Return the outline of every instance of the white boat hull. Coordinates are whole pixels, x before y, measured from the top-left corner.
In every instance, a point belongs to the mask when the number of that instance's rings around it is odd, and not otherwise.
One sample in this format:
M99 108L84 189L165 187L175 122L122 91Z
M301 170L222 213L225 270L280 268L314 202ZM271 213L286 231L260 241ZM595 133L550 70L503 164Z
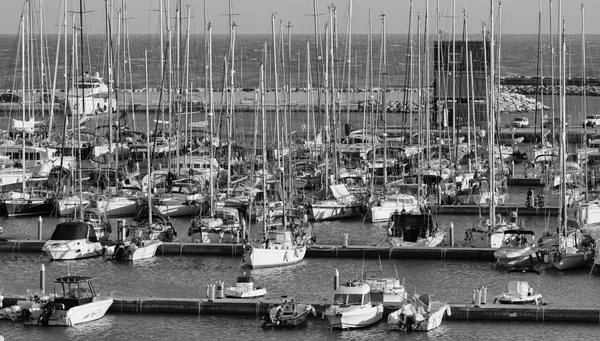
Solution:
M48 320L48 326L72 326L83 323L97 320L103 317L113 302L112 297L111 299L99 300L73 307L67 310L56 309ZM23 322L26 324L38 325L39 318L42 312L43 306L41 304L39 308L32 307L31 314L28 319Z
M423 320L419 321L413 321L408 327L403 321L402 313L402 309L397 310L389 314L387 322L389 330L407 330L407 328L411 330L420 331L427 331L432 330L440 326L446 313L450 314L450 307L446 304L441 304L438 308L431 312L427 313L423 316Z
M77 240L50 240L45 243L42 249L51 260L69 260L87 258L99 256L103 253L102 245L98 242L90 242L85 239L81 239Z
M64 198L57 201L58 211L59 216L63 217L68 216L73 216L76 210L82 206L86 206L90 204L89 200L85 198L81 201L78 196L72 196Z
M309 218L316 221L331 220L344 219L359 216L363 214L362 207L363 206L360 202L359 203L347 205L343 204L312 204L309 208Z
M124 255L123 259L118 259L125 261L135 261L139 260L152 258L155 256L157 249L163 242L156 240L143 240L140 245L133 249L132 253L130 245L126 245L128 251ZM114 260L116 246L111 246L106 249L104 256L106 260Z
M435 236L426 238L421 238L416 242L411 242L405 241L400 237L388 237L388 243L393 247L435 247L439 246L444 242L445 238L445 233L440 233Z
M132 216L136 214L138 204L138 200L134 198L116 197L112 197L107 199L98 201L96 204L99 210L111 218L117 217L121 217Z
M243 262L247 267L254 268L262 268L284 266L295 264L303 260L306 253L306 246L301 246L289 248L262 248L251 246L249 250L244 252Z
M383 312L384 308L382 304L378 304L376 305L356 307L351 306L349 307L331 306L326 309L324 313L328 320L331 327L341 329L350 329L367 327L381 320L383 316Z
M236 287L228 287L230 288L225 288L224 293L225 296L229 298L240 298L244 299L264 297L265 296L267 292L265 288L259 288L249 291L240 291L236 290Z

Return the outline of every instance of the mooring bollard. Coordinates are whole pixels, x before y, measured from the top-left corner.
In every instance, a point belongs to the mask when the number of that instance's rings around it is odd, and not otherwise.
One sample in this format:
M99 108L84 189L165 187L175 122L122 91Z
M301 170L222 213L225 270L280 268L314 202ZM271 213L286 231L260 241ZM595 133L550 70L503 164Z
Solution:
M208 287L208 301L210 302L214 302L215 298L215 286L213 284L209 284Z
M342 236L343 236L342 247L346 248L347 246L348 248L348 233L343 233Z
M43 296L45 293L45 265L43 264L41 264L40 271L40 287L41 295Z
M336 268L335 270L334 277L334 292L339 286L339 272Z
M38 221L38 240L42 241L42 232L43 220L41 216L39 216Z
M220 281L218 281L216 285L216 289L215 298L219 299L223 299L224 297L224 282Z
M481 289L476 289L475 301L474 306L476 307L480 307L481 305L481 297L482 299L481 293L482 295Z
M487 286L482 286L482 303L480 304L486 304L487 300Z

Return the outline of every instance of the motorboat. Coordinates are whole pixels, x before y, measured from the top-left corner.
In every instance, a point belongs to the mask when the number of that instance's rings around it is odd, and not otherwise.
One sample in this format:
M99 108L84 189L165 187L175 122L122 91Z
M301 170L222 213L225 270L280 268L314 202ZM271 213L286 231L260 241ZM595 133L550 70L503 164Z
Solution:
M242 275L237 277L237 280L235 286L229 286L224 288L224 293L225 297L232 298L256 298L265 296L267 292L266 288L259 286L255 286L253 277L245 273Z
M347 329L360 328L367 327L381 320L383 316L384 306L380 303L372 303L370 293L371 289L370 285L364 282L353 280L355 281L348 281L338 286L335 290L332 304L325 309L324 314L332 328Z
M449 305L445 302L433 300L431 294L423 294L415 293L413 297L399 309L389 314L387 322L389 330L414 331L430 331L440 326L445 315L451 315L451 310Z
M494 252L494 256L497 260L496 264L502 266L511 267L520 266L533 265L539 261L538 254L536 250L536 245L534 232L529 230L508 230L504 232L504 239L502 245L498 250Z
M60 326L72 326L87 322L98 320L103 317L113 302L112 295L106 299L100 299L92 284L92 277L78 276L68 276L57 278L54 283L54 296L42 296L32 300L17 301L17 305L21 308L21 318L25 324L37 325Z
M445 238L445 230L439 226L434 220L431 211L415 212L409 212L396 210L390 215L388 223L388 233L387 240L390 246L395 247L436 247L442 244Z
M43 245L42 250L51 260L69 260L93 257L103 254L103 248L98 240L92 225L88 223L80 221L73 221L71 222L63 222L58 224L49 240Z
M382 303L386 309L398 309L407 299L407 294L404 283L405 279L404 278L400 279L397 272L395 277L383 277L383 271L380 266L380 271L366 272L362 280L370 286L370 295L373 303Z
M541 273L537 268L531 267L514 267L507 270L505 284L505 292L501 293L495 300L495 303L504 304L536 305L545 304L540 293L534 291L527 281L517 280L512 279L511 274L522 273L535 273L538 277L538 289L540 285L540 279Z
M307 248L307 244L315 237L309 229L306 215L303 209L286 210L285 217L282 215L271 218L269 223L264 222L262 238L259 238L260 242L246 244L243 259L244 265L250 268L263 268L292 265L301 262L304 258Z
M188 235L193 242L212 243L239 243L244 239L242 235L242 230L245 225L244 219L241 218L238 209L231 207L216 207L212 217L199 217L192 220L190 228L188 230Z
M133 239L126 241L121 240L115 245L107 247L104 256L106 260L123 261L135 261L154 257L159 246L163 243L158 240L133 238Z
M316 310L312 305L308 304L298 303L295 297L291 296L282 296L280 303L270 306L267 313L263 318L262 327L294 327L305 323L308 316L311 312L316 317Z

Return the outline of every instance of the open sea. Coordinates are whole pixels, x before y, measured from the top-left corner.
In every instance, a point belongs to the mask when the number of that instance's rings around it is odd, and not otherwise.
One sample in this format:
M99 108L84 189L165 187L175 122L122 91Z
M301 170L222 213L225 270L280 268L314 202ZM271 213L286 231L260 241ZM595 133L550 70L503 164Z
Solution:
M317 318L310 319L305 327L289 330L262 330L260 316L135 315L110 313L98 321L70 328L38 328L0 320L0 334L7 340L232 340L236 339L257 340L373 340L396 339L419 340L543 340L596 339L600 331L600 324L500 322L459 322L445 321L441 327L429 333L410 333L388 332L384 322L363 330L345 331L330 330L327 322ZM0 290L9 295L24 295L28 289L37 290L40 264L45 263L47 282L66 273L96 276L95 287L105 295L113 291L117 297L205 297L206 286L220 280L232 282L240 269L241 257L187 256L158 256L153 259L129 264L115 264L98 258L71 262L50 262L46 256L35 254L1 253L0 258ZM405 278L408 291L428 292L450 303L465 303L470 301L473 289L488 285L488 303L501 292L505 279L504 271L493 267L492 262L470 261L446 261L409 259L391 260L381 259L381 265L386 273L392 274L397 270ZM361 277L361 269L379 269L379 259L329 259L310 258L292 267L249 271L269 290L268 298L276 298L284 294L296 295L301 301L331 301L334 269L339 269L342 280ZM600 308L600 274L589 275L590 268L561 272L548 267L542 275L539 289L548 303ZM365 223L359 220L315 223L315 232L320 244L341 244L342 233L349 233L351 245L370 245L378 243L385 234L384 224ZM502 74L536 76L537 35L509 35L502 37ZM236 82L240 88L258 88L258 69L260 59L270 64L269 56L262 58L264 41L270 42L269 35L237 35ZM161 84L158 36L132 36L129 62L132 71L125 87L137 89L144 87L144 49L148 49L151 87L158 88ZM3 34L0 38L0 87L8 90L20 87L18 67L17 37ZM391 34L388 39L389 87L401 87L405 84L407 36ZM292 42L292 76L292 87L306 87L305 40L313 41L312 35L292 35ZM37 218L12 218L0 217L0 225L5 229L2 237L13 239L34 239L37 233ZM203 36L193 36L190 48L190 82L193 88L204 88ZM353 39L354 60L352 88L365 88L366 35L356 35ZM103 36L90 36L86 64L92 72L105 73L104 40ZM214 36L213 63L215 89L223 82L223 57L227 54L228 36ZM580 76L580 37L568 36L569 58L567 75ZM473 216L439 216L438 221L444 225L454 222L456 239L461 239L468 222L478 220ZM555 226L556 218L520 217L538 236L548 226ZM587 56L599 55L600 36L587 36ZM182 242L187 242L188 219L173 219ZM567 110L575 117L581 112L581 101L576 97L570 97ZM56 37L48 38L48 65L54 65ZM44 238L48 238L57 222L57 218L44 218ZM588 110L599 111L598 99L588 98ZM588 62L587 77L597 77L598 71ZM64 74L61 57L58 64L58 75ZM375 37L374 51L379 51L379 38ZM525 195L517 190L515 196L519 202ZM547 36L543 41L546 54L549 48ZM549 66L544 64L544 75L550 75ZM272 73L268 72L268 84L272 84ZM344 61L342 44L339 59ZM60 76L56 83L62 88Z

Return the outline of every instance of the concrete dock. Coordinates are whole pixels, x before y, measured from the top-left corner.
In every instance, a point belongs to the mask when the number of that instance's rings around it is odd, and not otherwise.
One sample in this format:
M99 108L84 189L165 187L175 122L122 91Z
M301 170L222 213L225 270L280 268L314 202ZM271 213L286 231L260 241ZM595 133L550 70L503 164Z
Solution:
M451 247L401 247L375 246L357 246L351 245L347 246L335 245L311 245L307 247L306 258L371 258L394 259L410 258L415 259L460 260L471 260L494 261L493 253L497 250L489 248ZM207 255L213 255L239 257L243 255L243 244L219 244L197 243L163 243L157 250L156 256ZM0 252L35 253L40 253L45 241L31 240L8 240L0 243Z
M184 314L205 315L226 314L260 316L264 315L271 304L280 303L279 299L262 298L258 299L215 299L211 302L206 298L161 298L125 297L115 299L108 312L110 314L122 314L126 313L141 314ZM573 322L600 323L600 310L596 307L581 307L558 305L519 305L483 304L479 307L469 304L450 304L451 314L445 319L459 321L518 321L541 322ZM319 302L308 302L316 309L318 319L329 303L324 300ZM16 304L17 300L23 300L25 297L5 297L2 306L7 307Z

